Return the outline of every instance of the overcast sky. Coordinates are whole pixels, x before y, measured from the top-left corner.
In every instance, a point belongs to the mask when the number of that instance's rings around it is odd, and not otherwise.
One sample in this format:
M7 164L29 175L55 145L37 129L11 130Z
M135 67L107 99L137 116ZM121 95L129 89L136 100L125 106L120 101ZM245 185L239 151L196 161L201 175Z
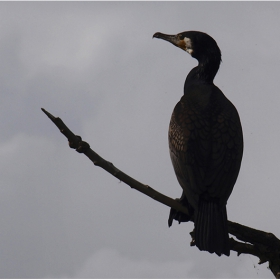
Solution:
M272 232L280 238L279 210L280 154L279 144L280 94L279 49L280 3L276 2L87 2L36 2L0 2L0 86L1 92L0 185L0 278L223 278L273 278L266 262L259 267L257 258L246 255L238 257L233 251L230 257L218 257L189 246L191 239L189 233L193 228L193 223L175 224L169 229L167 225L169 211L167 207L132 189L93 164L84 156L68 148L66 139L40 109L42 107L62 119L74 133L82 136L96 152L136 179L173 198L180 197L181 189L176 179L169 156L167 133L172 110L183 94L183 87L186 75L198 63L190 55L162 40L151 39L155 32L174 34L189 30L198 30L208 33L216 40L222 52L222 64L214 82L236 106L240 115L244 133L245 148L241 171L227 207L229 220L255 228Z

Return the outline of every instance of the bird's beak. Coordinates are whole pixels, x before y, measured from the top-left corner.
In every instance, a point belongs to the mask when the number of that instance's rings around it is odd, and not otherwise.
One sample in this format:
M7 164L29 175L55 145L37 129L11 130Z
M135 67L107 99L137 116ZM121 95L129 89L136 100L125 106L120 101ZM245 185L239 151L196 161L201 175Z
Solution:
M158 32L153 35L153 38L157 38L162 39L169 42L178 47L184 49L182 50L186 50L186 45L184 40L179 39L179 36L177 35L169 35Z
M176 46L178 46L178 36L176 35L169 35L158 32L154 34L153 37L153 38L157 38L165 40L175 45Z
M184 40L180 40L178 35L169 35L158 32L154 34L153 38L156 38L164 40L168 42L169 42L177 47L182 48L181 44L182 46L184 42Z

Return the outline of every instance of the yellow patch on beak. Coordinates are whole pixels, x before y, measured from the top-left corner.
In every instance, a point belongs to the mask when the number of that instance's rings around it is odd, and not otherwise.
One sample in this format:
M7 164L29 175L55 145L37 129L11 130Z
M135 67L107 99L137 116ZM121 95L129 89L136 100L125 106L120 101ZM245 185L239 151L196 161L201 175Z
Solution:
M179 40L177 44L179 44L177 46L182 49L186 51L186 44L184 40Z
M190 54L192 54L193 53L192 44L191 40L189 38L185 37L183 40L179 40L177 44L177 46Z

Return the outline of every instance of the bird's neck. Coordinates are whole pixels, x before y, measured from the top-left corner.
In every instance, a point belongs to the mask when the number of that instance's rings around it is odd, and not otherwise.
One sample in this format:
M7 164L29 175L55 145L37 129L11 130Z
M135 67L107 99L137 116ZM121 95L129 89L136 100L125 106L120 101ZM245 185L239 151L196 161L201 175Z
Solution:
M199 60L199 62L198 66L192 69L188 75L186 79L186 83L195 83L212 84L216 74L219 68L220 63L220 59L215 58L209 59L210 58L206 59L203 59Z

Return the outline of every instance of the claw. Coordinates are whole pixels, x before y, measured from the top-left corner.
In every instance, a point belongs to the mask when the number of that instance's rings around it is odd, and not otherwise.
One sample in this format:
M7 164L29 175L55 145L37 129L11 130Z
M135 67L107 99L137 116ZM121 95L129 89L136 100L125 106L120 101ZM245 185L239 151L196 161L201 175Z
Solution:
M171 227L174 219L175 219L175 218L178 212L174 209L172 208L171 207L169 216L168 221L168 226Z
M168 221L168 226L171 227L173 222L173 220L177 220L179 224L182 222L187 222L191 220L193 218L189 215L187 215L172 208L171 207ZM179 199L174 199L176 200L180 203L184 205L188 206L188 204L186 200L182 194L182 197Z

